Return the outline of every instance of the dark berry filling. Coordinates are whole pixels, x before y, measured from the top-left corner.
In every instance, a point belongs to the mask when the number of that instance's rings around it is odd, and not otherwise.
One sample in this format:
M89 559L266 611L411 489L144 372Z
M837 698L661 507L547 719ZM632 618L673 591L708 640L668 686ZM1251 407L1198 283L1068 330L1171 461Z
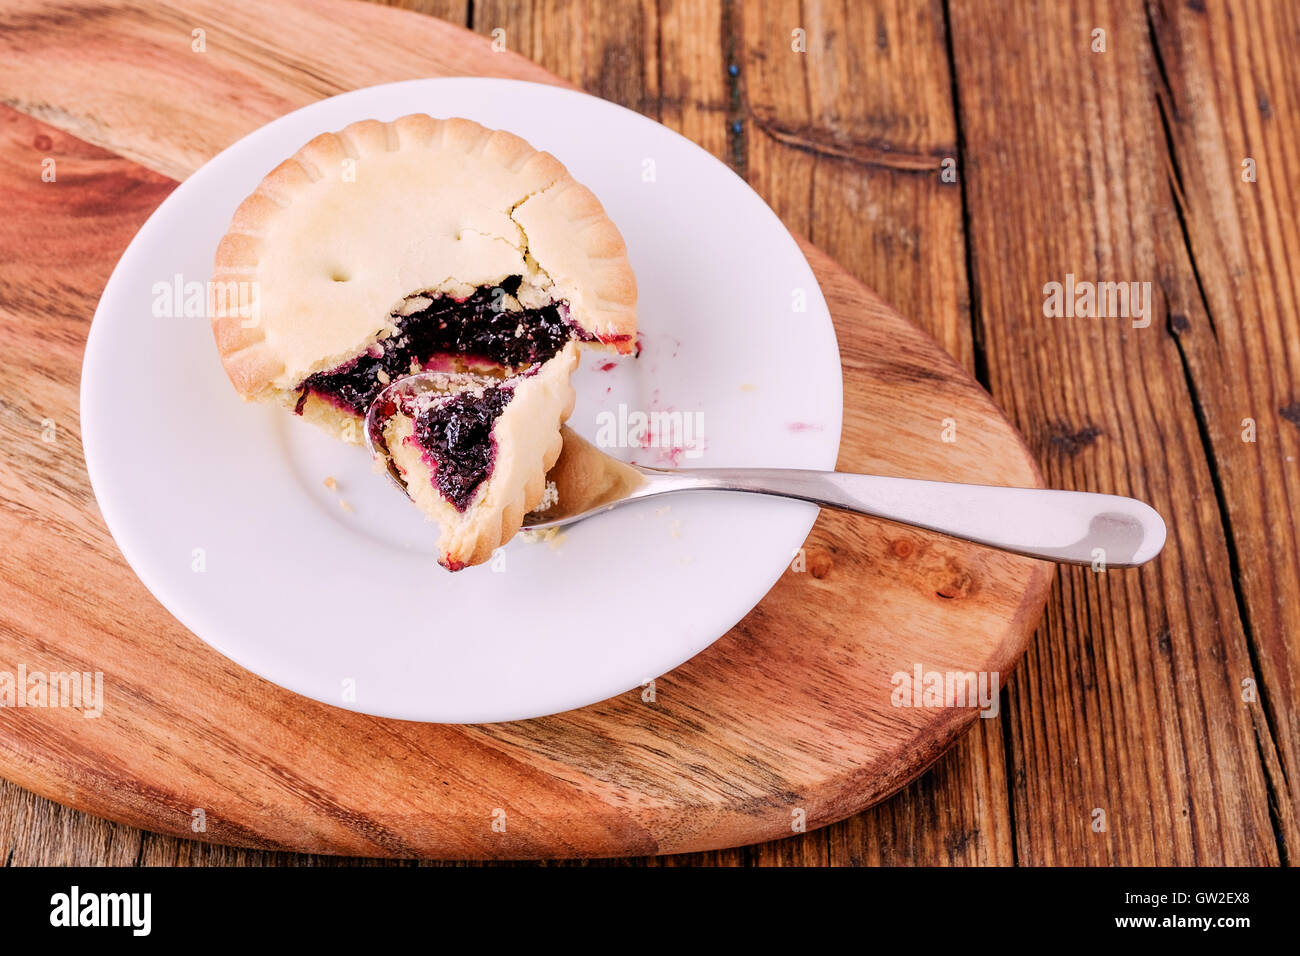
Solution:
M313 374L302 382L296 411L301 414L307 393L313 393L360 416L386 384L379 374L390 381L409 374L413 363L424 369L437 355L456 355L513 368L550 359L572 339L589 340L588 334L567 321L567 307L561 302L538 308L511 312L502 306L502 294L516 294L522 279L516 276L493 288L480 288L463 301L448 297L435 298L424 310L395 319L397 333L375 344L369 351L332 370Z
M465 511L479 487L491 473L496 457L496 446L491 434L496 421L513 395L513 385L488 386L479 393L463 392L416 413L413 422L413 437L433 471L434 482L442 496L459 511Z

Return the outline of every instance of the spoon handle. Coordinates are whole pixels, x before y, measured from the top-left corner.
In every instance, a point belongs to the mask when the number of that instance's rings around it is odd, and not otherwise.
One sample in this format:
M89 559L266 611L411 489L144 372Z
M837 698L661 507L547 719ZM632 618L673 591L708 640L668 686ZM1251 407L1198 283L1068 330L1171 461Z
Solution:
M1166 539L1165 523L1154 509L1137 499L1098 493L976 485L820 471L745 468L727 469L640 470L649 480L648 494L682 490L728 490L794 498L825 506L882 518L1031 557L1065 563L1112 567L1131 567L1143 564L1158 555Z

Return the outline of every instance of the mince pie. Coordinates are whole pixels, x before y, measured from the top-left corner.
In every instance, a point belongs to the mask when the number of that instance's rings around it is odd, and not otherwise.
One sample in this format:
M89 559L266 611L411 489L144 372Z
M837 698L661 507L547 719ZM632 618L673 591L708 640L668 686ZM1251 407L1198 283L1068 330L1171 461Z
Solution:
M465 377L451 394L395 411L385 424L385 439L416 503L442 525L442 562L451 569L481 562L517 531L523 514L537 506L560 446L559 429L574 404L568 381L582 348L633 352L636 332L636 286L622 237L593 194L574 180L558 160L507 131L491 131L469 120L410 115L388 123L366 120L315 138L269 174L238 209L216 252L210 312L218 350L231 383L244 398L279 404L347 441L362 442L361 422L378 393L407 374L431 369Z

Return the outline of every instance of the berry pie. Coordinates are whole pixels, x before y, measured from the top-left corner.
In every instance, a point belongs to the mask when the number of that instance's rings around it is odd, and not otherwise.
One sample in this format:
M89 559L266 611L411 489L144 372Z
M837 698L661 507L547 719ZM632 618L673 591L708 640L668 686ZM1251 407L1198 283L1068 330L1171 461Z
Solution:
M483 562L518 530L523 515L537 506L545 490L545 473L560 453L560 427L573 408L570 377L582 348L632 352L636 333L636 286L622 237L593 194L573 179L559 160L505 131L493 131L467 120L408 115L389 123L367 120L315 138L269 174L238 209L216 252L210 308L216 344L229 379L244 399L276 403L344 440L360 444L366 409L389 384L416 371L445 372L447 386L398 403L383 425L385 443L415 502L441 525L441 563L453 569ZM239 297L222 293L235 288L250 290Z

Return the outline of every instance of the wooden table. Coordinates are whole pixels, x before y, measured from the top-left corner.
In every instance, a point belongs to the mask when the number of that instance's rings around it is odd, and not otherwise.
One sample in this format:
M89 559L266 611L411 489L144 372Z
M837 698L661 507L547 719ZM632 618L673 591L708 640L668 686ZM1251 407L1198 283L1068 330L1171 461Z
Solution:
M763 846L644 862L1009 864L1276 863L1300 859L1300 544L1293 515L1300 500L1300 168L1295 110L1300 109L1300 7L1293 3L1009 4L968 2L579 4L561 10L522 2L413 2L405 4L489 35L590 91L650 115L697 141L741 172L794 230L803 232L935 337L988 388L1028 439L1051 485L1143 496L1167 517L1172 535L1159 563L1132 575L1062 569L1029 653L1006 689L1001 717L977 726L926 775L874 810L822 830ZM337 861L192 843L100 821L0 782L0 848L11 863L287 864ZM1139 317L1047 315L1045 285L1150 282L1150 312ZM0 85L5 104L59 126L49 104L13 96ZM42 28L39 23L12 22L0 7L0 32Z

